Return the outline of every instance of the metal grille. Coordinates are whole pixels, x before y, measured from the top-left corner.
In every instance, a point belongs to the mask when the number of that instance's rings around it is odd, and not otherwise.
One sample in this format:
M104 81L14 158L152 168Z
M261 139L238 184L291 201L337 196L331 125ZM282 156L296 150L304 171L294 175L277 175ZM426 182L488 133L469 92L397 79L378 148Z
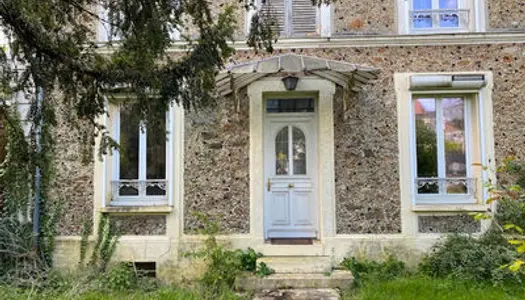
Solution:
M466 9L437 9L435 10L416 10L410 11L410 23L411 29L416 30L441 29L468 29L470 10Z
M120 180L112 181L112 187L113 201L117 202L122 199L126 199L129 200L135 198L142 201L147 201L148 198L163 199L167 199L167 180L163 179L159 180Z
M459 178L417 178L415 184L416 182L416 190L419 195L475 195L476 189L477 179L475 178L457 177Z

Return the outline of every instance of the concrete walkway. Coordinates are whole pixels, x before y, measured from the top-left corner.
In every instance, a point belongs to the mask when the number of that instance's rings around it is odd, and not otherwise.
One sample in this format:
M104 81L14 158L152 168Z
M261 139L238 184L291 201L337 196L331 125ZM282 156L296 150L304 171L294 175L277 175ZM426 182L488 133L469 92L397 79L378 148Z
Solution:
M280 290L266 291L262 291L255 294L253 300L339 300L340 296L339 291L335 289L282 289Z

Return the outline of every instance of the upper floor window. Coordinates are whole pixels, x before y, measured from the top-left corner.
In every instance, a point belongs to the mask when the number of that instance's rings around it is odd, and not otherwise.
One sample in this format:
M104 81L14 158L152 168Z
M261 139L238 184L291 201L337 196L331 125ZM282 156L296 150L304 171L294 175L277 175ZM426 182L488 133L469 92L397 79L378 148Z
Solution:
M484 0L400 0L398 7L398 16L399 32L402 34L420 34L443 33L468 32L484 32L486 24L484 15L486 10L486 5Z
M447 29L464 30L468 28L470 10L461 8L461 0L411 0L412 4L410 12L410 21L412 30L437 29Z
M258 7L263 18L268 18L273 26L275 32L281 37L294 37L317 36L324 36L329 37L331 33L332 22L331 17L331 6L323 4L320 7L312 5L311 0L258 0ZM249 12L247 23L249 31L250 18L252 14Z

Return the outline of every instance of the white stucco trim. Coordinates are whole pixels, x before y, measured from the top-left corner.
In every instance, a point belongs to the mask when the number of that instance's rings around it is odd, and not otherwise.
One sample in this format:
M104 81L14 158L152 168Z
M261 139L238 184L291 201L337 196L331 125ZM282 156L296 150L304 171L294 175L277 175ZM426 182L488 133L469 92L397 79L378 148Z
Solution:
M319 222L320 226L319 231L321 240L325 237L335 236L335 187L334 154L333 97L335 93L335 84L327 80L314 77L300 78L295 92L313 92L318 94L318 144L323 146L318 148L318 163L319 169L318 180ZM252 236L262 241L264 240L264 164L264 108L263 101L265 92L287 92L280 77L270 77L254 82L248 86L248 95L250 103L249 117L250 121L250 232Z

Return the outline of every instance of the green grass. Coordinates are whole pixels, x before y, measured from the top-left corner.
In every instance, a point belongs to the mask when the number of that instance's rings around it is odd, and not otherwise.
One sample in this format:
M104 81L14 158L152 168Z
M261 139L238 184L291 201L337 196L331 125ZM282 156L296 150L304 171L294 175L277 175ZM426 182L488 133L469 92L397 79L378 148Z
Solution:
M360 288L355 288L343 293L342 300L447 300L502 300L525 299L525 286L510 286L496 287L486 284L475 284L449 279L435 279L423 276L411 276L403 278L398 278L391 280L379 280L367 279ZM64 300L74 299L83 300L140 300L144 299L175 300L198 300L203 299L232 300L243 299L231 291L225 291L219 296L205 297L200 290L174 287L161 287L151 292L140 291L126 292L77 291L73 289L69 289L60 293L50 290L46 290L40 293L32 292L26 289L22 290L4 286L0 286L0 299L21 299Z
M44 291L39 293L33 292L27 289L23 290L0 286L0 299L27 299L50 300L67 300L71 299L86 300L141 300L145 299L174 300L199 300L204 299L233 300L242 299L231 291L226 291L220 295L207 297L195 290L171 287L162 287L155 291L151 292L136 291L132 292L110 292L92 291L77 293L73 291L66 291L59 293L48 291Z
M435 300L498 300L525 299L525 287L514 286L496 287L485 284L473 284L450 279L437 279L420 276L413 276L405 278L399 278L389 281L381 281L367 280L360 288L343 293L343 300L410 300L414 299Z

